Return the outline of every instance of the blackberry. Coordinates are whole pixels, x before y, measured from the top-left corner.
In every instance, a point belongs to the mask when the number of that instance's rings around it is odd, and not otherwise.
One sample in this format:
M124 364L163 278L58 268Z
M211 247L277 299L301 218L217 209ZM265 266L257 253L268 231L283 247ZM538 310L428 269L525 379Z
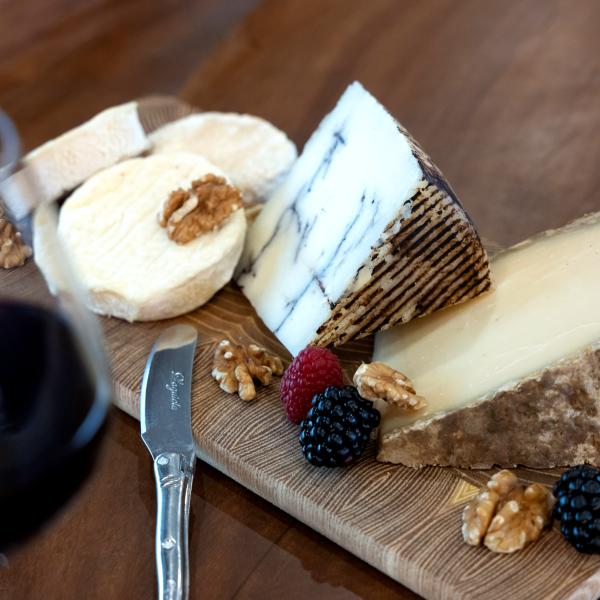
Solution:
M600 552L600 470L588 465L580 465L565 471L553 487L553 493L557 500L555 507L555 517L561 521L561 531L564 536L578 551L587 553Z
M314 396L306 418L301 422L300 441L305 458L313 465L331 467L347 465L358 459L364 451L370 439L372 430L379 425L380 415L371 402L362 398L353 386L338 387L330 386L323 392Z

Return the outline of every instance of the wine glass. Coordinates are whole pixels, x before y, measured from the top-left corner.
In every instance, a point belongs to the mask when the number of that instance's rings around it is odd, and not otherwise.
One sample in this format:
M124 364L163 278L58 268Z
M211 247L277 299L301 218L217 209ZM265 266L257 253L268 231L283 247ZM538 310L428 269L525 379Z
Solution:
M104 430L111 394L111 381L99 326L95 319L85 308L85 298L57 235L57 207L52 205L38 206L40 195L36 193L35 173L29 168L22 171L23 177L18 193L10 192L12 211L8 207L8 194L2 195L12 176L23 167L19 160L19 137L10 119L0 110L0 208L9 218L14 215L15 202L22 207L34 207L23 211L25 216L14 222L25 243L31 244L33 219L36 211L45 211L44 220L48 224L44 245L49 257L56 285L52 295L31 260L24 266L6 270L0 265L0 516L0 552L10 548L36 532L78 489L93 466Z

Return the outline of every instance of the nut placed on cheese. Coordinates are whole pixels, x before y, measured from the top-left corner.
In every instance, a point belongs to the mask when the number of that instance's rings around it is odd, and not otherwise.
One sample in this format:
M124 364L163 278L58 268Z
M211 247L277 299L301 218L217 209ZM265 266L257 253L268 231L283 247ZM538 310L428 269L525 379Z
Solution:
M243 209L236 210L215 230L211 230L185 244L173 243L156 220L157 209L174 190L191 188L193 183L210 174L220 177L227 177L218 168L198 155L182 153L174 153L127 160L102 171L86 181L61 206L57 231L70 256L86 291L90 308L100 314L110 315L133 321L146 321L170 318L186 313L204 304L229 281L240 256L246 232L246 221ZM38 209L34 221L34 241L35 259L53 291L60 285L51 246L48 242L49 221Z
M241 194L237 188L227 184L226 179L210 173L193 182L188 190L180 189L171 192L158 217L161 227L166 228L168 237L178 244L186 244L204 233L216 230L230 215L242 206Z
M463 512L463 521L462 532L464 540L467 544L476 546L480 545L497 510L500 500L508 497L510 493L519 487L519 480L511 471L503 470L494 475L488 483L486 488L482 489L474 500L467 505Z
M26 259L31 256L32 252L31 248L22 240L21 235L14 226L4 215L2 207L0 207L0 268L9 269L21 266L25 263Z
M536 483L525 488L514 474L506 470L502 470L494 475L485 488L464 508L462 532L465 542L470 545L480 545L482 541L487 548L494 552L511 553L521 549L539 538L543 530L551 521L554 498L548 488Z
M283 372L283 365L281 359L255 344L248 345L236 344L226 339L218 344L215 350L212 376L220 385L221 389L231 394L237 393L242 400L249 401L256 398L256 389L254 383L254 378L264 385L268 385L271 381L273 375L280 376Z
M374 362L372 363L363 363L354 374L353 381L360 395L367 400L376 401L380 400L404 410L414 411L422 409L427 405L424 397L417 395L412 383L405 375L382 362Z

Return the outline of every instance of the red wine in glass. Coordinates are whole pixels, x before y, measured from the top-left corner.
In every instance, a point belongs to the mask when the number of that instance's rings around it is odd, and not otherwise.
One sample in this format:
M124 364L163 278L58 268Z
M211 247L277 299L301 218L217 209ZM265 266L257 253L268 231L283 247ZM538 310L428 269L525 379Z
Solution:
M2 518L0 529L0 548L6 549L30 536L75 492L92 468L104 427L105 411L93 409L104 404L96 395L96 386L77 346L76 340L67 322L52 311L26 304L0 301L0 514Z
M0 290L0 552L10 549L28 538L62 507L81 485L93 467L105 426L111 387L99 330L94 320L83 307L82 296L67 260L55 238L54 256L61 283L53 302L48 294L44 299L44 307L29 303L19 296L18 271L9 271L2 274ZM16 168L14 153L16 135L11 123L0 110L0 201L2 193L2 180ZM35 206L35 198L24 199L28 206ZM32 223L29 215L24 222L27 227Z

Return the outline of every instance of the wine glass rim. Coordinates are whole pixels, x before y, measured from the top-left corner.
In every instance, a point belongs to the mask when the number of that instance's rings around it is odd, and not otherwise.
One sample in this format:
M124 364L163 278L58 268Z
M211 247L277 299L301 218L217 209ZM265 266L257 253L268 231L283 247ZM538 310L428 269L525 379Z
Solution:
M17 162L20 156L20 146L19 137L15 125L5 112L0 107L0 179L2 179L2 174L5 172L5 168L9 167Z

